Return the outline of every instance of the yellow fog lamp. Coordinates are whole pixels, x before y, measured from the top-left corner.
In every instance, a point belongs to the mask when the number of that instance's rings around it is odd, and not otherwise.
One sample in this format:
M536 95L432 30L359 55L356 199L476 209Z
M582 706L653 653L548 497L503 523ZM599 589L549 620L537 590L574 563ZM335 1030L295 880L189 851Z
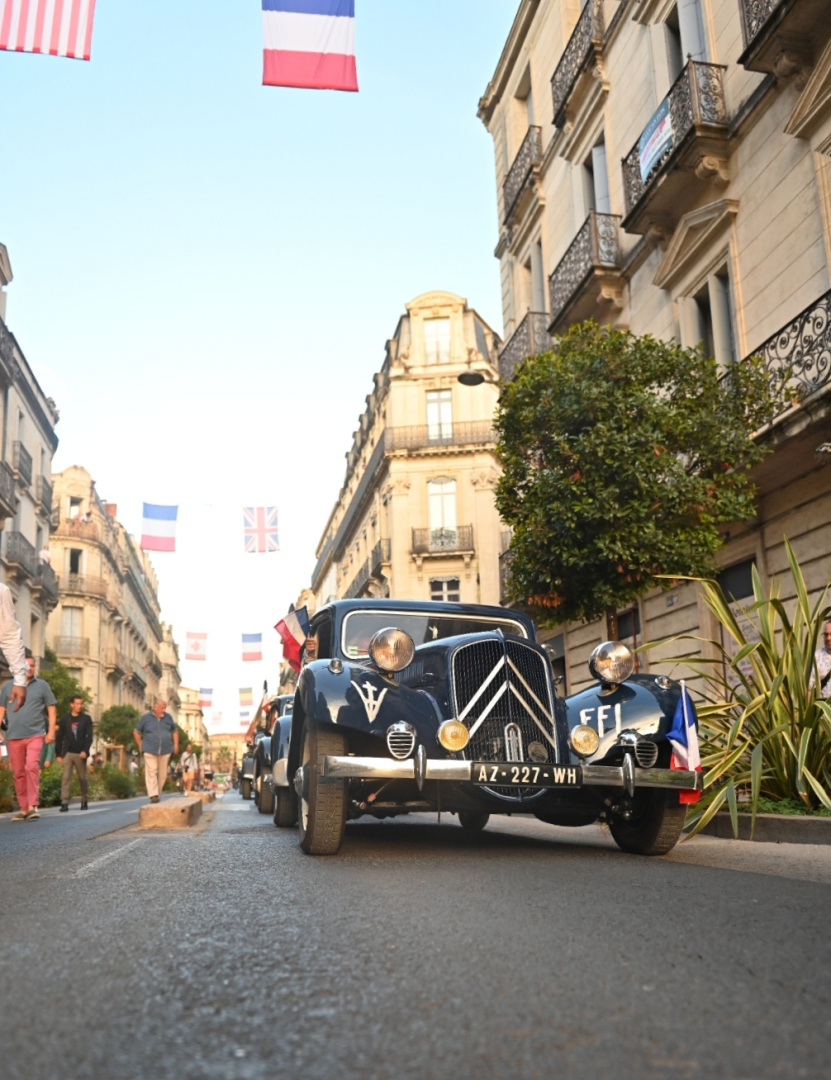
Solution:
M385 671L396 672L401 671L409 665L413 658L415 646L412 638L403 630L393 627L388 627L380 630L375 633L369 643L368 650L370 658L376 666Z
M458 752L464 749L468 744L470 736L467 727L456 719L443 722L437 731L437 738L440 744L447 750L451 752Z
M593 755L598 749L600 740L597 731L593 728L584 724L580 724L573 729L570 734L570 742L572 750L581 758L587 758Z

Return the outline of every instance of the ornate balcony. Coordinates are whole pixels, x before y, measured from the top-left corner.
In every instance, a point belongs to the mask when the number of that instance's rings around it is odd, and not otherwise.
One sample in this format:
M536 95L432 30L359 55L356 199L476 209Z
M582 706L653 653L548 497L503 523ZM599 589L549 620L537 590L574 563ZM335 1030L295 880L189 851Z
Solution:
M36 491L37 511L43 514L47 517L51 515L52 507L52 487L49 481L43 475L39 475L36 481Z
M482 445L497 442L497 437L489 420L457 423L441 423L433 425L418 425L387 428L385 434L385 442L386 450L406 450L411 451L437 447Z
M831 22L825 0L739 0L745 49L738 60L748 70L770 73L785 78L790 75L805 74L813 67L831 36Z
M382 567L384 563L389 563L391 558L391 539L382 539L377 542L373 549L370 560L370 573L373 577L379 575Z
M16 508L15 475L11 467L4 460L0 465L0 517L5 518L14 516Z
M91 521L87 521L82 518L76 518L59 520L55 528L55 535L76 539L82 539L96 541L100 540L100 532L97 524Z
M620 273L620 249L618 240L619 216L592 211L578 232L574 240L549 278L549 288L551 311L549 331L555 333L572 323L594 315L597 303L602 300L612 301L617 307L621 307L622 281Z
M127 675L131 673L132 669L130 662L123 652L116 648L111 647L106 650L105 659L105 666L108 672L120 675Z
M347 599L358 597L370 579L369 560L365 560L349 587L344 594L344 598Z
M473 551L473 526L459 526L455 528L441 528L437 529L421 528L413 528L412 533L412 553L416 555L465 553Z
M35 575L37 560L35 548L20 531L11 531L6 535L5 554L5 560L12 572L22 576L31 578Z
M518 207L523 193L530 178L534 175L542 160L542 143L541 128L537 126L530 126L511 167L503 183L503 225L509 225Z
M38 562L32 584L34 589L40 593L42 599L49 605L54 606L59 597L59 585L58 578L51 566L47 563Z
M83 637L61 635L53 639L53 647L56 654L60 657L88 657L90 653L90 645L89 638Z
M31 485L32 478L33 462L31 456L21 441L17 440L13 444L13 462L16 479L27 486Z
M526 359L550 348L551 340L547 328L549 318L546 313L529 311L517 327L499 355L499 370L500 378L507 381L513 378L517 366Z
M566 122L567 107L577 83L583 73L587 71L600 50L604 33L603 6L602 0L587 0L551 81L554 113L554 125L558 128L562 128Z
M148 648L147 653L147 666L150 670L157 678L161 678L163 671L162 664L159 657L152 649Z
M108 595L108 583L102 578L87 575L69 574L60 576L60 588L65 593L71 593L107 599Z
M726 182L728 176L725 156L728 125L723 86L723 65L689 61L656 111L639 139L623 161L623 174L626 210L623 227L628 232L643 234L652 228L669 233L702 184L711 179Z
M831 383L831 291L826 293L752 352L763 357L773 378L790 368L791 374L788 386L792 402L796 403L826 387ZM789 411L790 405L782 413Z

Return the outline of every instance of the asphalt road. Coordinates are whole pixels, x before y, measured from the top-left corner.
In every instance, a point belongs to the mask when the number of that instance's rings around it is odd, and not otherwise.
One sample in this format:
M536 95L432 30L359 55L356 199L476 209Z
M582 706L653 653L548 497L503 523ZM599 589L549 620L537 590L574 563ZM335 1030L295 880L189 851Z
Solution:
M6 1080L113 1078L129 1080L280 1080L400 1080L581 1077L646 1078L827 1078L831 1072L831 848L751 844L703 838L687 842L663 860L625 856L598 829L564 830L521 819L493 819L484 834L471 839L450 818L350 823L340 856L310 859L298 850L295 830L282 831L233 793L209 809L199 827L184 833L137 832L138 799L15 825L0 817L0 1075Z

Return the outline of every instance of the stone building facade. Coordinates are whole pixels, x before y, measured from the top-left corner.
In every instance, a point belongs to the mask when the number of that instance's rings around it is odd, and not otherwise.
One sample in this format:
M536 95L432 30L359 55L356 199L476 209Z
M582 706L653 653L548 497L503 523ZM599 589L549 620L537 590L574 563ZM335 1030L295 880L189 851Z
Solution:
M117 505L103 502L87 469L72 465L54 476L53 532L50 544L51 564L58 576L59 604L51 614L48 626L49 642L57 655L92 693L91 714L95 723L110 705L128 704L143 712L160 695L165 697L174 720L178 714L178 656L170 628L159 622L158 582L149 559L117 519Z
M522 0L496 70L479 104L479 114L494 140L500 232L495 254L500 262L505 337L499 365L503 377L574 321L587 318L695 346L701 342L724 369L752 354L764 355L772 369L793 368L793 402L759 437L776 450L755 472L759 493L757 518L726 529L720 559L725 583L737 600L747 595L754 563L765 582L786 571L784 537L791 539L814 593L831 577L831 469L822 467L828 459L831 363L831 2L821 0ZM621 613L626 634L647 641L682 632L715 632L693 586L647 596L633 610ZM586 681L585 658L605 629L598 625L562 627L555 639L571 691Z
M499 600L498 558L500 530L492 493L498 475L492 419L497 395L496 381L499 338L463 298L447 292L430 292L411 300L387 346L384 364L376 375L347 458L346 479L319 542L312 585L316 606L332 598L371 596L493 603ZM485 381L473 387L459 385L457 376L469 370L481 373Z
M40 552L49 544L52 503L51 463L58 442L55 431L59 413L52 399L44 394L18 343L6 324L6 288L13 278L7 248L0 243L0 393L2 397L0 446L0 578L11 590L25 643L38 658L43 656L47 620L58 599L57 579L49 563L39 559Z

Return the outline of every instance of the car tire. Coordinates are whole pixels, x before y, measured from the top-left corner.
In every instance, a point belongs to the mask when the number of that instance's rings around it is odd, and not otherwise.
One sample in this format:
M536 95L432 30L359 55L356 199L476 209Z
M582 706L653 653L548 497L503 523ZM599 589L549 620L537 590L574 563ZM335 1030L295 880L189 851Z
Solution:
M243 779L240 786L241 796L244 800L250 800L252 796L251 783L250 779Z
M490 814L485 811L460 811L458 815L459 823L464 831L471 833L479 833L484 829L489 820Z
M279 828L291 828L297 823L298 814L297 809L297 798L294 791L290 788L274 787L273 792L273 824Z
M609 824L611 834L619 848L624 852L649 856L665 855L674 848L680 838L686 816L687 806L679 804L677 791L657 789L642 789L635 794L633 817L628 820L613 818Z
M264 778L260 777L257 805L259 813L264 814L272 814L274 809L274 796L272 786L266 783Z
M300 846L305 853L311 855L334 855L339 850L345 830L347 803L347 781L327 779L318 774L325 756L343 755L348 751L344 736L336 732L322 731L306 726L302 735L299 772L305 769L305 794L298 790L298 826Z

